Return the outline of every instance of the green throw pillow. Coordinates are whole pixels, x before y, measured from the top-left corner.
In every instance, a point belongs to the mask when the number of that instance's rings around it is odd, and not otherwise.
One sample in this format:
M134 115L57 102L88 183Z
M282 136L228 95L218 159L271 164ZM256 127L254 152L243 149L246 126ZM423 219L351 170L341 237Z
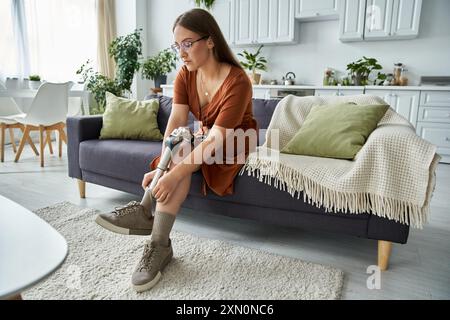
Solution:
M157 118L159 107L159 101L155 99L144 101L138 101L117 97L113 93L106 92L106 107L103 116L103 126L100 135L100 139L124 139L143 140L160 141L164 138L158 127Z
M375 130L379 122L386 112L389 106L385 105L357 105L353 103L346 103L337 105L321 105L313 107L299 130L295 135L281 151L283 153L312 156L345 159L353 159L365 143L370 134Z

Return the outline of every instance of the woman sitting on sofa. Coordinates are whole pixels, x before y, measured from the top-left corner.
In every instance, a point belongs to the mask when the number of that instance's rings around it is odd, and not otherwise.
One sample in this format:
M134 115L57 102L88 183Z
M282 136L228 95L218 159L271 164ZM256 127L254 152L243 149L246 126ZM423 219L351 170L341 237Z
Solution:
M125 234L151 234L151 240L146 243L143 255L132 277L133 287L139 292L152 288L160 279L162 270L171 260L173 253L169 236L177 214L189 191L191 182L191 175L200 169L204 178L202 190L205 195L208 188L219 196L233 194L233 180L243 166L238 159L246 158L251 148L247 142L241 152L235 144L231 154L235 161L231 165L229 160L211 163L210 159L216 156L217 150L207 152L218 141L222 141L223 150L222 154L226 154L226 140L235 139L236 129L246 133L252 130L256 133L257 125L252 112L252 86L248 77L230 49L216 21L207 11L200 9L193 9L178 17L173 28L175 42L171 47L177 52L184 63L175 80L172 110L164 137L166 138L177 128L187 126L189 110L200 122L201 133L208 135L198 146L177 162L172 161L169 171L161 177L151 193L157 201L154 216L152 214L152 199L147 191L141 203L132 202L109 213L99 215L96 221L108 230ZM155 174L155 169L161 157L152 160L152 171L144 175L142 186L146 190ZM195 159L202 159L197 164Z

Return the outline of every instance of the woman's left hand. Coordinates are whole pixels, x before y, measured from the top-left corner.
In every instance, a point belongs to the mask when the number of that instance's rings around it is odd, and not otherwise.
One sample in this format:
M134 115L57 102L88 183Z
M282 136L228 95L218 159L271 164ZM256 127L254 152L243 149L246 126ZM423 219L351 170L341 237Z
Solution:
M169 172L160 178L153 191L153 196L155 197L157 201L163 204L166 204L175 190L180 181L180 179L172 174L173 173Z

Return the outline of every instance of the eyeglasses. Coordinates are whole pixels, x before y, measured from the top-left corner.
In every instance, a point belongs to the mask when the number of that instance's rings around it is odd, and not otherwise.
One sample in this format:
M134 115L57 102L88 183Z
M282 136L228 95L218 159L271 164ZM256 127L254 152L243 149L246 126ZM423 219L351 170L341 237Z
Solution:
M179 54L181 49L182 49L185 51L189 51L193 44L197 42L208 38L210 36L204 36L199 39L194 41L189 41L189 40L180 42L180 45L176 44L171 45L171 49L176 53Z

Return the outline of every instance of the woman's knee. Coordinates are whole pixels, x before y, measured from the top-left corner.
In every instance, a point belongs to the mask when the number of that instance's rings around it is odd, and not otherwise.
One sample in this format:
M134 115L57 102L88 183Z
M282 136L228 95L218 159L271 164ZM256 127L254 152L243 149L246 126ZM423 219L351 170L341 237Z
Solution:
M158 207L161 207L162 211L166 210L168 212L176 214L179 209L186 198L189 192L190 188L191 176L189 175L182 179L177 188L172 193L167 201L163 203L157 202L157 210L161 210Z

